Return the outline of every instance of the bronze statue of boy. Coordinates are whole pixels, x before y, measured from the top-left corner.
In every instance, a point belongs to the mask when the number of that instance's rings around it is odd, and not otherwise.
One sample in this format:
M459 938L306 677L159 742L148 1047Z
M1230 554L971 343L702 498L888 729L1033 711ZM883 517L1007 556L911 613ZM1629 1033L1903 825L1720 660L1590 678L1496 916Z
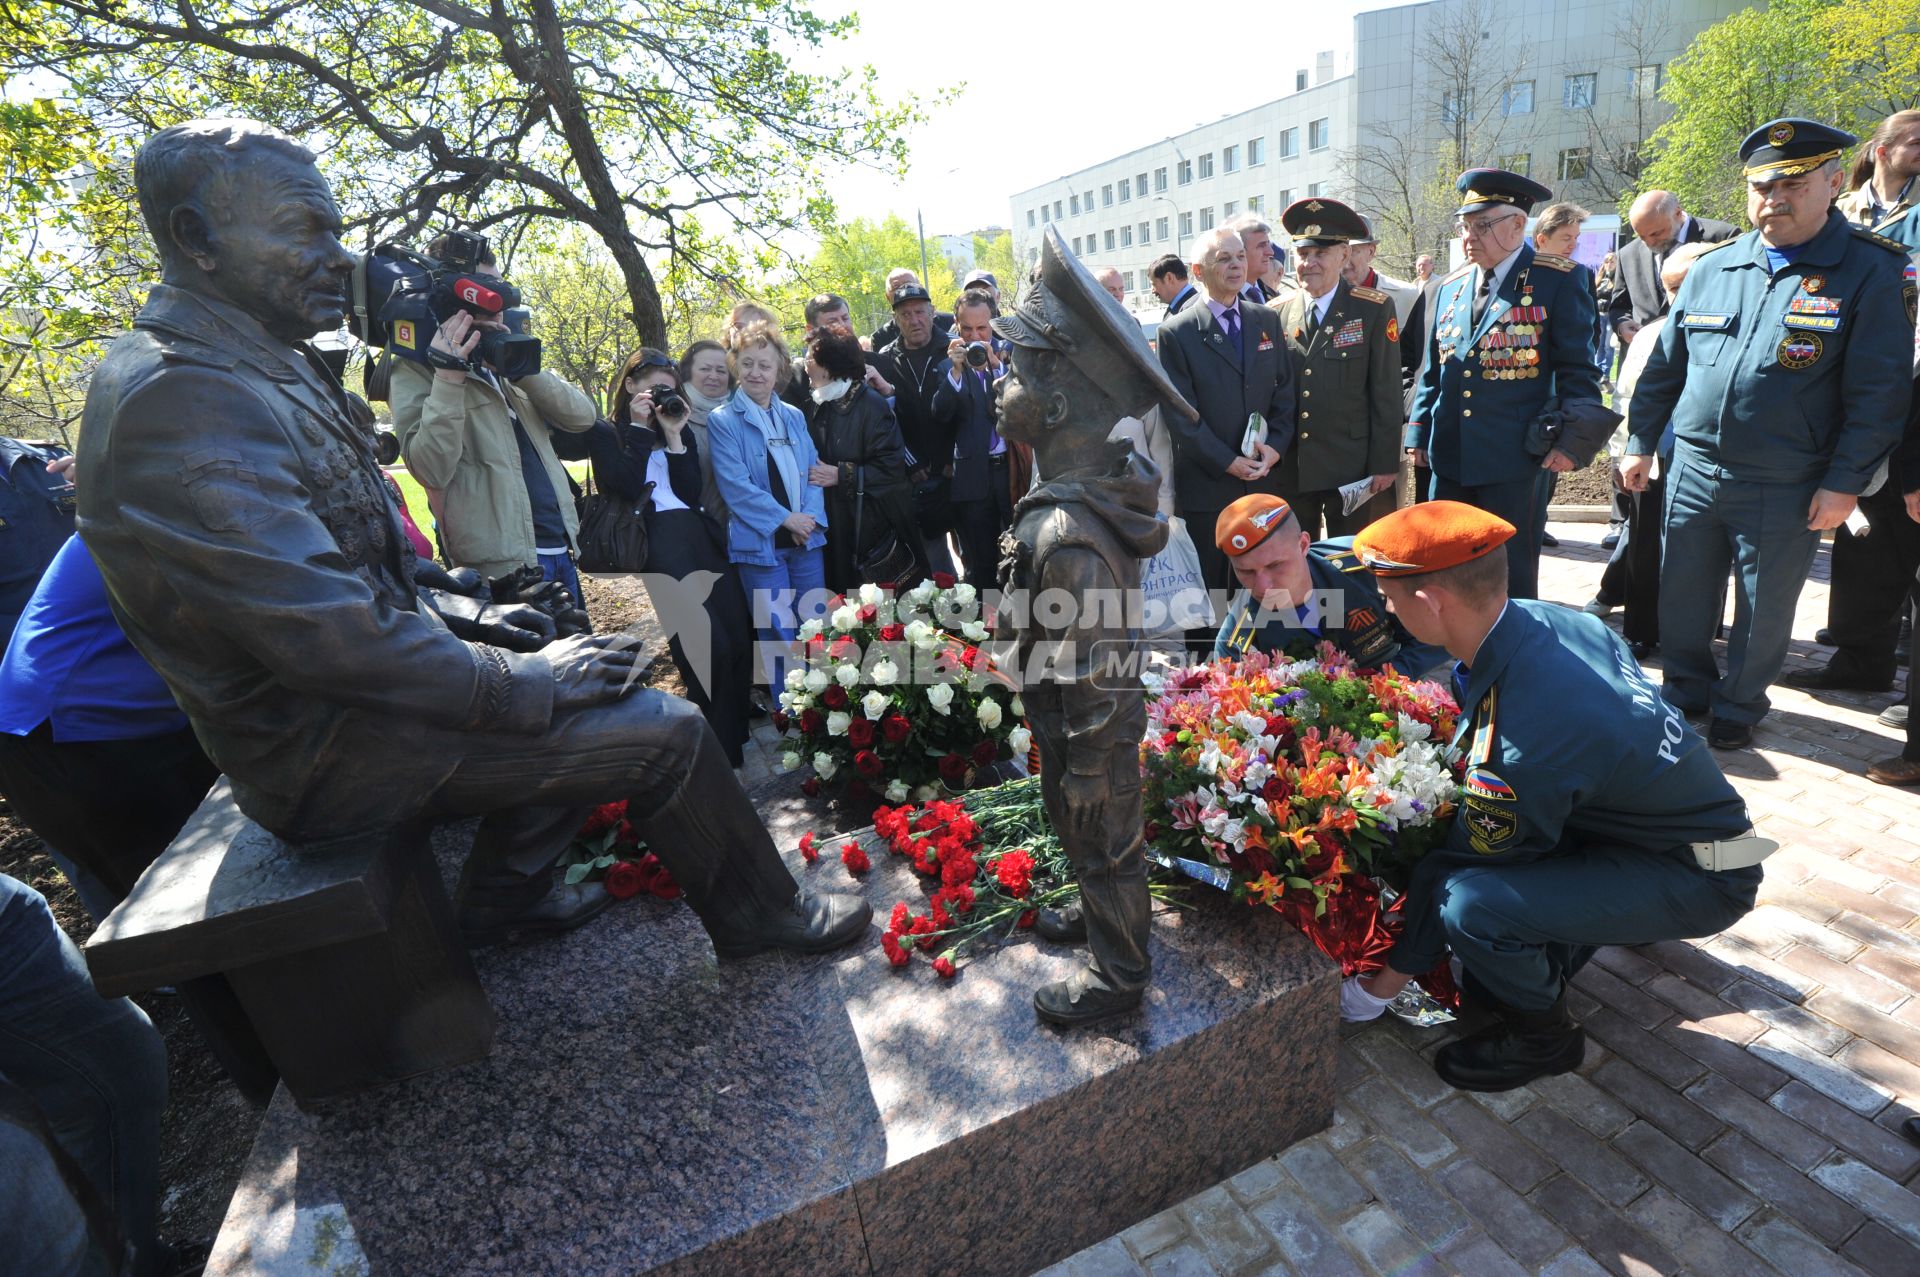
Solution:
M1194 419L1198 414L1169 383L1136 322L1047 228L1038 269L1014 310L992 321L995 332L1013 343L1012 372L998 384L1000 434L1033 447L1040 482L1015 508L1012 529L1003 537L1002 589L1031 601L1048 591L1064 591L1080 603L1062 622L1055 608L1010 606L1018 666L1027 679L1022 695L1040 747L1043 796L1049 818L1079 873L1089 966L1035 992L1036 1011L1044 1019L1067 1027L1092 1023L1137 1008L1151 975L1139 751L1147 716L1135 659L1142 564L1165 546L1170 529L1157 508L1160 471L1126 442L1107 442L1115 422L1157 403ZM1099 596L1128 601L1124 614L1089 603Z

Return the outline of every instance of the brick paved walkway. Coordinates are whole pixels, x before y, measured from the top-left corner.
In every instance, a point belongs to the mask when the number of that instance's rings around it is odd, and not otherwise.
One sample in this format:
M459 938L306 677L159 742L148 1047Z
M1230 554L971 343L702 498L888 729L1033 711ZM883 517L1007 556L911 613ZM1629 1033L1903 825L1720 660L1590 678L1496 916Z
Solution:
M1604 950L1574 983L1573 1003L1591 1038L1582 1069L1505 1095L1468 1096L1437 1081L1426 1061L1447 1036L1390 1021L1346 1028L1340 1059L1340 1095L1333 1128L1047 1270L1046 1277L1406 1274L1688 1274L1742 1276L1920 1275L1920 1152L1897 1129L1920 1105L1920 794L1865 781L1865 762L1899 751L1900 735L1873 720L1892 695L1811 697L1783 687L1752 751L1719 757L1766 833L1780 841L1754 914L1713 941ZM1563 545L1543 562L1543 593L1576 606L1591 597L1599 573L1601 525L1553 525ZM1796 617L1795 665L1822 658L1810 637L1825 620L1824 552Z

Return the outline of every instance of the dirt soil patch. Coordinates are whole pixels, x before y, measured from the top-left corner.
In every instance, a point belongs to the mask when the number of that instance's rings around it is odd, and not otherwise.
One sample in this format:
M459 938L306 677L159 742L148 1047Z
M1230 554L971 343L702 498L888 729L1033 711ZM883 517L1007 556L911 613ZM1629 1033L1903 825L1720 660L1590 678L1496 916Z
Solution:
M1614 497L1611 478L1612 460L1603 452L1586 468L1560 475L1552 503L1560 505L1610 506Z

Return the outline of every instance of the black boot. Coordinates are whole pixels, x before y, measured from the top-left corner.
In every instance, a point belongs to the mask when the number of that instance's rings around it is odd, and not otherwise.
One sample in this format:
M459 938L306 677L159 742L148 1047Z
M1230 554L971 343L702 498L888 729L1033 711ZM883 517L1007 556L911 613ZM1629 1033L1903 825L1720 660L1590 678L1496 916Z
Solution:
M1049 907L1040 909L1037 914L1034 929L1043 938L1054 943L1080 943L1088 939L1086 921L1080 904L1076 901L1057 909Z
M1443 1047L1435 1056L1434 1070L1442 1080L1462 1090L1486 1092L1509 1091L1539 1077L1570 1072L1579 1066L1584 1056L1585 1033L1567 1014L1564 994L1550 1008L1530 1013L1500 1006L1500 1020L1488 1028Z

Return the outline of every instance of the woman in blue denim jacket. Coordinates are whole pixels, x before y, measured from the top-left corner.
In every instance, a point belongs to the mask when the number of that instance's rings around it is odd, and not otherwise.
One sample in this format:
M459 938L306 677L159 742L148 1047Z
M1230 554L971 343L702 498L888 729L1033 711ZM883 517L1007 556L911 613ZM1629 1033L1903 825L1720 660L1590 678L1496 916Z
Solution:
M838 480L836 468L821 463L801 412L778 398L778 389L791 374L791 358L777 327L757 323L742 331L729 358L738 387L725 403L710 414L708 425L716 479L731 516L728 527L728 556L737 566L762 640L784 644L792 641L810 591L823 598L826 513L823 489Z

